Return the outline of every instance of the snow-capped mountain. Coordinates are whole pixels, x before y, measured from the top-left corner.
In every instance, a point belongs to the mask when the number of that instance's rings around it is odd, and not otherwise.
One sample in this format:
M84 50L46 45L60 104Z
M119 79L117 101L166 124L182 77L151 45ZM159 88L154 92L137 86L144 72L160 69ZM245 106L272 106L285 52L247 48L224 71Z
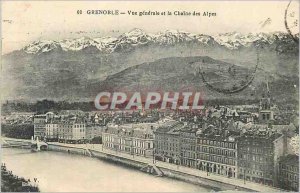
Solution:
M165 32L161 32L158 34L154 35L154 37L153 41L161 45L172 45L176 43L192 41L194 39L192 35L190 33L186 32L184 32L176 30L166 30Z
M230 32L232 33L228 33L220 34L214 38L219 44L224 46L230 49L238 49L242 47L248 47L252 45L254 43L259 43L259 42L268 44L272 44L274 43L276 39L283 39L289 35L281 32L267 33L256 33L258 34L250 33L245 35L237 32Z
M65 51L70 51L68 50L74 51L78 51L90 46L95 46L99 44L94 40L90 38L86 37L81 37L83 38L75 39L68 39L59 41L57 46L59 46Z
M104 37L94 38L84 37L76 39L67 39L58 41L46 40L36 41L24 47L23 49L26 53L33 54L47 52L55 49L60 48L64 51L79 51L89 47L96 47L100 52L107 53L111 53L117 51L129 49L149 44L156 44L162 46L168 46L183 43L187 43L192 42L210 46L220 46L232 50L236 50L245 47L249 47L254 44L258 44L262 43L271 45L277 40L286 39L289 35L283 32L265 33L256 33L242 34L237 32L225 33L214 36L212 36L201 34L197 34L176 30L168 30L154 34L148 34L142 30L136 28L117 37Z
M120 45L124 44L128 44L134 46L139 45L143 45L149 43L153 38L153 37L145 33L143 30L139 29L135 28L137 29L134 29L129 32L123 34L118 38L118 42Z
M23 49L26 53L33 54L40 52L48 52L58 47L59 45L59 43L55 41L49 40L42 40L40 41L36 41L24 47Z
M278 81L273 88L277 93L279 98L293 97L294 85L298 85L298 45L287 33L277 32L272 33L244 34L235 32L219 34L214 36L202 34L198 34L175 30L169 30L151 35L139 29L135 29L116 37L99 37L95 38L83 37L75 39L51 40L44 40L36 41L19 50L3 55L3 78L8 84L7 89L12 97L24 96L34 99L53 98L60 99L94 97L97 91L114 87L123 89L128 87L137 88L143 83L147 84L145 88L153 88L157 85L162 85L166 90L176 88L186 88L188 84L201 86L201 79L195 79L195 69L190 67L197 56L199 60L208 57L215 59L206 64L211 71L210 77L221 76L219 68L214 68L216 61L221 61L244 68L252 71L257 61L257 56L255 47L260 46L265 49L260 49L259 68L258 73L253 84L256 89L264 79L262 74L268 73L275 77L270 82ZM248 97L250 93L241 93L238 97ZM15 81L16 88L9 86ZM213 96L218 96L212 93Z

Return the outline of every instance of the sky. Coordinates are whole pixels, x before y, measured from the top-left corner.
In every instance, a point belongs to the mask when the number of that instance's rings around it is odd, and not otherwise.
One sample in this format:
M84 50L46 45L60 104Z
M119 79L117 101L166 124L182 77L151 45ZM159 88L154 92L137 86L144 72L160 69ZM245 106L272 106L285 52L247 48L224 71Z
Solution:
M193 1L183 2L175 1L171 2L151 1L146 2L128 1L124 2L120 1L99 2L99 1L29 1L2 1L2 54L8 53L14 50L20 49L33 41L42 40L58 40L68 38L76 38L84 36L93 37L116 36L129 31L134 28L139 28L148 33L156 33L169 29L173 29L202 34L215 35L221 33L237 31L242 33L259 32L286 31L284 24L284 13L289 1L280 1L275 1ZM216 13L216 17L190 16L131 16L126 13L129 11L169 11L173 13L175 11L198 12L202 13L206 11ZM90 15L86 14L86 10L118 10L127 14L122 15ZM290 6L290 10L296 10L296 14L299 15L298 4L294 0ZM77 10L82 10L84 14L77 14ZM78 33L83 30L85 33Z

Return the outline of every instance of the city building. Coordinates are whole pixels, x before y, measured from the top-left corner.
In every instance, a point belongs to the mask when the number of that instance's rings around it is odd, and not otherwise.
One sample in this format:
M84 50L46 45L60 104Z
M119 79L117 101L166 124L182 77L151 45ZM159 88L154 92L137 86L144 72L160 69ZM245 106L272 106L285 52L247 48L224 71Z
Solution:
M277 162L279 157L283 154L286 149L284 143L285 141L282 135L278 133L274 130L270 128L266 125L253 125L239 137L237 146L238 148L238 174L239 172L238 178L245 180L272 186L276 186L277 182L276 175L277 175L276 168Z
M194 124L186 125L188 124L184 123L184 127L181 128L179 132L180 142L180 151L181 165L183 165L189 167L196 168L197 163L196 156L197 155L196 148L196 134L198 130L198 125Z
M86 125L86 139L89 139L90 140L96 137L102 137L102 133L106 127L105 126L105 125L89 123L89 124Z
M237 178L237 138L239 133L225 129L218 128L212 125L210 125L205 128L198 130L196 134L197 142L196 150L197 154L197 159L196 168L206 172L224 176L229 177Z
M130 154L134 156L135 155L147 157L153 157L154 141L154 137L153 132L156 127L156 124L148 123L140 123L138 124L126 124L122 125L108 124L104 130L102 134L103 148L109 149L118 152L122 152Z
M132 133L133 137L132 139L133 144L133 148L134 154L143 156L148 157L153 157L154 143L154 136L153 134L154 128L153 126L149 124L138 124L139 126L133 129ZM149 126L147 127L146 125L147 125Z
M263 184L273 185L275 180L274 175L275 177L274 169L273 146L272 139L261 137L252 137L244 136L239 139L238 146L238 162L239 174L238 178Z
M158 128L154 131L155 139L155 159L161 161L163 161L171 163L180 164L181 160L180 129L184 128L184 124L181 122L173 121L169 121L165 123L164 123Z
M86 137L86 125L83 121L75 120L66 120L68 121L63 121L59 123L58 130L58 136L59 142L76 143L81 143L85 141Z
M34 138L35 138L39 137L37 138L42 139L45 137L46 133L46 126L47 116L43 114L39 115L35 115L33 120L34 126Z
M171 163L179 164L183 166L194 168L204 171L228 177L237 177L237 144L236 139L239 135L239 133L234 131L218 128L212 125L206 126L206 124L201 124L177 122L171 122L159 127L155 132L155 159Z
M58 141L58 131L59 125L60 125L58 121L51 121L48 123L46 123L45 128L46 128L46 132L45 134L47 141Z
M290 154L289 155L283 156L280 159L279 163L278 180L278 184L280 188L291 191L299 192L299 156Z

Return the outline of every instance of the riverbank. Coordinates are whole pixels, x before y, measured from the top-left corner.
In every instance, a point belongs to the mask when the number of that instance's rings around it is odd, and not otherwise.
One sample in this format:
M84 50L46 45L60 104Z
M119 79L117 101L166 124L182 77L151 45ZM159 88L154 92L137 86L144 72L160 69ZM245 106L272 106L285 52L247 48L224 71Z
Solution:
M247 181L246 182L240 179L222 177L224 176L215 175L202 171L182 166L167 163L140 156L126 154L121 152L110 150L103 148L101 144L65 144L54 142L48 142L48 150L53 151L62 152L71 154L75 154L92 157L103 160L106 160L107 162L114 163L140 170L144 168L150 167L155 167L166 177L171 178L206 187L216 190L235 190L246 191L269 192L282 192L282 190L276 188L254 183ZM154 171L150 169L147 169L143 171ZM24 142L28 142L26 139Z
M28 179L29 180L27 180L22 177L17 176L12 173L12 171L7 170L6 166L7 165L3 164L1 166L1 192L40 192L38 187L31 184L33 183Z
M244 182L243 180L232 178L226 178L222 176L213 175L206 172L172 164L155 160L155 163L153 163L153 159L139 156L126 154L121 152L114 151L103 148L102 149L102 145L84 144L76 144L78 145L71 144L49 143L48 149L51 151L57 151L82 155L97 158L103 160L120 164L140 170L148 166L154 166L158 168L163 174L163 176L199 185L204 187L208 187L217 191L224 190L234 190L245 191L270 192L281 192L282 190L276 188L250 182Z
M31 152L30 150L17 148L6 148L1 151L2 161L6 163L7 168L13 171L14 174L29 179L38 178L39 180L38 186L41 192L125 192L196 192L211 192L211 189L197 185L178 180L174 180L170 178L157 177L130 167L126 167L122 164L85 156L70 153L54 151Z
M233 190L237 187L233 186L229 187L225 184L221 184L213 183L209 180L201 179L197 177L172 170L161 166L157 167L158 162L154 165L151 159L146 158L143 160L144 157L125 155L119 152L113 152L108 150L102 149L97 148L91 149L84 145L79 145L82 147L76 147L72 144L49 144L48 149L50 151L62 152L70 154L74 154L92 157L94 158L103 160L112 163L132 168L137 170L144 171L143 169L149 167L156 167L163 175L162 176L182 181L202 186L215 191L228 190ZM153 173L155 176L159 176L158 173L154 171ZM250 192L251 190L246 189Z

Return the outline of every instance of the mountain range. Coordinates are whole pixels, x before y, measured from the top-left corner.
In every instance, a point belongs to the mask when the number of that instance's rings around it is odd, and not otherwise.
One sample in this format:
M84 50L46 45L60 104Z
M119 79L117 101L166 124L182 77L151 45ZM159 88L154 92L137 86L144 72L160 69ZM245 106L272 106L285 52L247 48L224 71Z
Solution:
M260 95L265 84L268 80L277 98L293 98L297 95L298 83L298 45L288 34L283 32L248 34L243 34L235 32L219 34L215 36L189 33L176 30L169 30L155 34L149 34L140 29L134 29L117 37L104 37L94 38L84 37L76 39L68 39L56 41L52 40L42 40L31 43L20 50L17 50L3 56L2 65L2 89L4 98L35 100L39 99L72 100L92 100L99 91L106 90L132 90L141 88L145 90L157 89L164 90L176 90L189 87L202 90L206 97L218 98L231 97L243 98L244 97L253 98L255 94ZM206 70L209 81L220 82L213 85L217 87L239 86L246 76L252 75L257 63L258 66L253 83L245 90L234 95L226 96L208 89L199 76L199 67L193 62L206 61L201 67ZM236 69L238 76L233 78L228 69Z
M83 37L76 39L66 39L57 41L51 40L44 40L36 41L24 47L23 49L26 53L33 54L48 52L55 49L61 49L64 51L79 51L91 47L97 48L101 53L110 53L122 50L126 50L141 46L152 44L167 46L174 45L174 44L192 42L210 46L222 46L229 49L239 49L243 47L249 47L253 45L256 46L262 44L273 44L277 41L283 41L290 40L289 34L281 32L267 33L251 33L244 35L238 32L222 33L215 36L211 36L202 34L197 34L176 30L168 30L155 34L148 34L140 29L134 29L129 32L123 34L118 37L105 37L95 38Z

